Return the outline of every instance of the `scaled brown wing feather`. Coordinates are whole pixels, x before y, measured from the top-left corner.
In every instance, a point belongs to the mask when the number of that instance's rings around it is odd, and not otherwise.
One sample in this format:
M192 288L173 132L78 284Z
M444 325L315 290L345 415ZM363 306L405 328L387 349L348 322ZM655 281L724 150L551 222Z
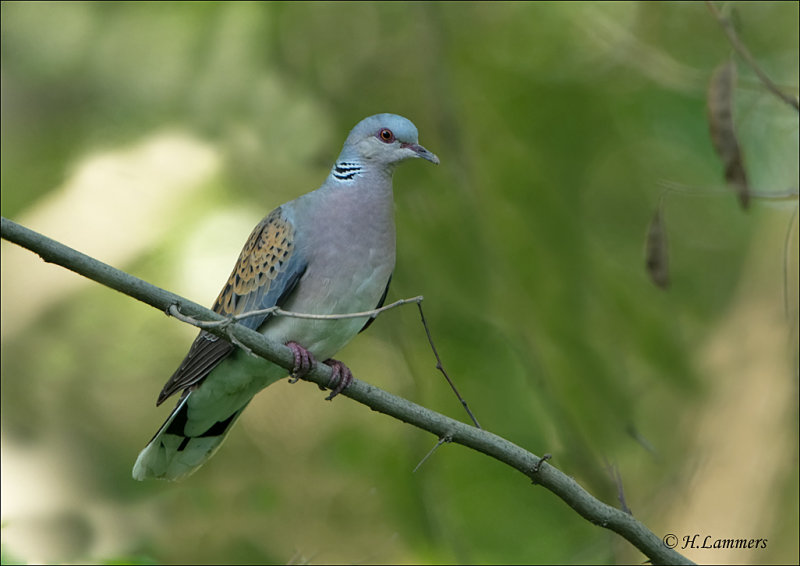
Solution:
M232 316L256 310L268 308L286 300L298 282L307 265L294 253L294 228L279 207L258 224L250 235L226 284L211 309L224 316ZM179 367L167 382L158 397L157 406L178 391L197 385L225 358L236 349L230 342L201 330ZM269 316L258 315L241 319L239 323L252 329L258 329Z

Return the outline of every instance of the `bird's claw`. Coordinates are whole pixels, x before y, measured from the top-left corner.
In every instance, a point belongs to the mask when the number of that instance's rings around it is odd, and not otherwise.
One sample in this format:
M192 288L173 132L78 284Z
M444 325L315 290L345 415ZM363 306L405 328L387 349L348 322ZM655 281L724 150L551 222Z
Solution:
M331 393L327 396L325 400L331 400L348 387L353 382L353 376L351 371L343 362L331 358L322 362L332 368L331 377L328 386L328 388L332 389Z
M331 367L331 377L327 388L332 390L325 400L331 400L347 388L353 382L353 376L351 371L343 362L331 358L322 362ZM301 378L307 375L315 363L313 355L305 348L296 342L290 341L285 344L292 350L294 357L294 366L290 375L289 383L295 383Z
M288 341L285 345L291 349L294 355L294 366L290 375L289 383L295 383L301 378L305 376L309 373L315 362L312 354L306 349L295 341Z

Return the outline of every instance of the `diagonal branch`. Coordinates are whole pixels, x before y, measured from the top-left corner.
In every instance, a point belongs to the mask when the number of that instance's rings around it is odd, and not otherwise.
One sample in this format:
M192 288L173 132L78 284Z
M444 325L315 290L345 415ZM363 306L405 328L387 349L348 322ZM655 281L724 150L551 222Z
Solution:
M375 410L432 433L439 438L468 447L496 459L521 472L537 484L554 493L590 522L618 533L645 554L653 564L692 564L688 559L665 545L663 540L630 515L596 499L570 477L532 453L492 433L455 420L389 393L355 378L352 383L342 394ZM159 288L6 219L2 218L0 229L2 237L36 253L46 262L57 264L166 312L174 305L184 314L199 320L212 321L227 320L214 312L184 298ZM288 347L272 342L259 333L238 324L211 327L206 330L226 339L233 338L260 356L289 370L294 366L294 356ZM331 368L318 362L304 379L325 387L329 384Z

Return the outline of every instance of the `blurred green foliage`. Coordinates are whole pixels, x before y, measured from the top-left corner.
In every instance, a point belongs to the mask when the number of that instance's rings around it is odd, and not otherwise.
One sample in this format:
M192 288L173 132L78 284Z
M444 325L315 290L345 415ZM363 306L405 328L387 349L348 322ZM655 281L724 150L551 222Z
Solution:
M552 462L606 502L618 504L611 464L621 472L627 504L655 533L770 539L765 551L693 554L694 560L763 563L798 562L797 346L797 258L796 199L775 207L758 202L745 214L722 184L721 167L709 143L704 98L709 73L732 49L703 3L480 3L6 2L2 3L2 214L24 223L63 194L56 211L62 229L102 242L115 225L134 253L100 259L209 305L253 224L276 205L319 186L352 125L373 112L397 112L416 122L422 143L442 158L438 169L410 163L395 174L399 257L389 300L421 294L443 362L484 427L536 453L553 453ZM585 521L554 496L493 460L458 446L444 446L415 473L411 472L436 439L340 398L328 405L311 385L278 383L259 395L217 457L183 484L141 484L129 479L133 459L168 413L153 406L157 393L187 349L194 331L130 299L93 284L61 291L53 281L49 300L12 284L24 275L46 282L57 270L24 253L3 266L2 419L3 459L3 561L138 563L622 563L643 560L624 540ZM141 221L132 222L120 188L111 183L87 203L68 190L89 159L147 145L165 131L176 132L211 150L221 163L184 192L156 195ZM359 377L455 418L466 418L438 373L413 307L386 313L340 355ZM741 65L736 119L752 183L762 194L797 190L798 116L762 89L751 71ZM798 3L748 2L729 7L744 41L775 82L797 91ZM664 199L673 286L664 292L649 282L642 257L646 227L662 195L662 180L693 187L694 194L670 193ZM158 167L131 182L144 193L159 176ZM206 253L223 259L214 272L197 263ZM195 167L168 158L171 167Z

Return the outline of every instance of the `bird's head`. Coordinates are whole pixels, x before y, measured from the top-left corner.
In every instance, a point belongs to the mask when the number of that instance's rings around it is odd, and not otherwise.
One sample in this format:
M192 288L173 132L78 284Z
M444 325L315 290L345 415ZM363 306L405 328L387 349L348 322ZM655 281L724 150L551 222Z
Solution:
M392 165L411 158L423 158L435 164L439 163L438 157L419 144L417 128L411 121L399 115L384 113L371 116L358 123L351 131L344 145L341 157L352 158L357 158L367 162L385 165Z

